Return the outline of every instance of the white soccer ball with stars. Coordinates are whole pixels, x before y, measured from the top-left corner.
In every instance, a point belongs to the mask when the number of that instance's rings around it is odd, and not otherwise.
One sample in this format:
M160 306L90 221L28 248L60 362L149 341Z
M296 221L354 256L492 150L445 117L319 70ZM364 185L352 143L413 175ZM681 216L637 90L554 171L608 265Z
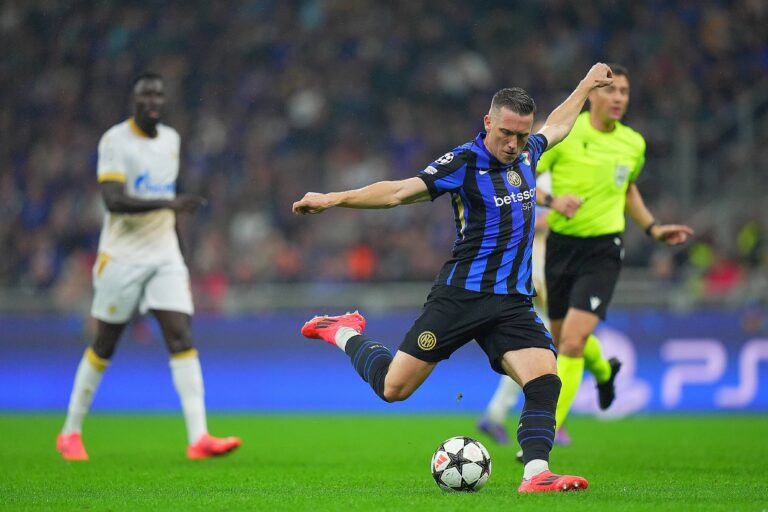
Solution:
M491 459L488 451L481 443L471 438L463 436L457 436L444 441L437 449L432 457L431 466L432 475L440 488L445 491L475 492L481 489L487 482L491 473Z

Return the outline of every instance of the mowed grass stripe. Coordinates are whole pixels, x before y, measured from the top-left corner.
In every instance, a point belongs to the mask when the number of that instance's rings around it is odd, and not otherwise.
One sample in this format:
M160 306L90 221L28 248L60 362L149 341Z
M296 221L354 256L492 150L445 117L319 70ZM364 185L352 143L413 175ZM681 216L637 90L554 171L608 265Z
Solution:
M213 435L240 435L245 445L229 457L191 462L185 459L185 433L181 416L94 414L86 420L84 438L92 461L80 463L62 461L54 448L54 438L64 418L50 415L0 415L0 510L416 510L465 511L469 508L562 511L629 510L768 510L768 416L667 416L641 417L608 422L578 416L568 421L575 445L553 451L552 470L583 475L591 481L588 492L550 495L519 495L516 491L523 470L514 458L517 445L499 446L475 431L473 416L433 416L269 415L213 416L208 423ZM441 493L431 478L428 465L433 451L441 441L458 434L477 438L489 448L494 463L490 483L478 494L466 495Z

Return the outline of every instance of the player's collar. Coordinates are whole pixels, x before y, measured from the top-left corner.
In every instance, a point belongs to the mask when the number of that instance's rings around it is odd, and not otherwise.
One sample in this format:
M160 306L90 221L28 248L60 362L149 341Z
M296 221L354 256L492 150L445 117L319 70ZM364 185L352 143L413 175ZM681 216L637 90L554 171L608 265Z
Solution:
M137 136L143 138L151 139L155 137L153 137L140 128L133 117L128 118L128 124L131 131L133 133Z
M488 133L484 131L480 131L474 140L474 144L488 159L491 166L496 167L503 169L507 169L513 166L518 159L508 164L504 164L499 161L492 153L490 153L485 145L484 140L487 134Z

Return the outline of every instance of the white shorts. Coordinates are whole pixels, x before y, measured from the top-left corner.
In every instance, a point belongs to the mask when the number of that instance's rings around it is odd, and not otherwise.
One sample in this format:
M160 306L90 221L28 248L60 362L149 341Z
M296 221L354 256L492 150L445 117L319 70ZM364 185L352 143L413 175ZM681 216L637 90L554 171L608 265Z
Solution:
M120 324L128 322L138 308L142 314L150 310L175 311L192 315L194 311L188 269L184 263L169 263L151 266L145 265L127 265L109 259L100 254L93 269L94 297L91 310L92 317L109 323Z

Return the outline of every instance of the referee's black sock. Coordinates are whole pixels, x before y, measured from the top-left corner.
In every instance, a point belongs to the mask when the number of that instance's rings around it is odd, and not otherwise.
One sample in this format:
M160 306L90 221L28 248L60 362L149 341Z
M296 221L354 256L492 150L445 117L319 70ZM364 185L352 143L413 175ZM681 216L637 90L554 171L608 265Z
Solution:
M555 413L561 386L560 378L554 374L546 374L530 381L523 387L525 401L517 432L517 439L523 451L523 463L538 459L548 461L550 452L554 442L556 423Z
M385 378L388 372L389 366L393 358L388 348L379 343L373 341L362 335L357 335L350 338L347 342L345 350L358 374L367 382L378 396L384 400L384 386Z

